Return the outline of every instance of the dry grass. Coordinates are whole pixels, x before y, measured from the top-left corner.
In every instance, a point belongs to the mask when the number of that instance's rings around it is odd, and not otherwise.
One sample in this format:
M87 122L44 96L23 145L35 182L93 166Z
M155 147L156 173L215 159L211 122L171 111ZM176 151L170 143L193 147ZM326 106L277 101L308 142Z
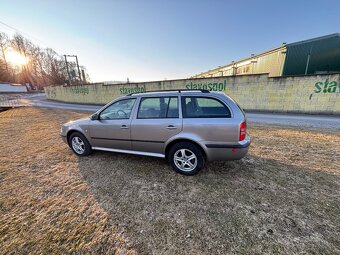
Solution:
M212 162L198 175L190 177L175 174L163 160L145 157L99 152L85 158L77 158L58 138L59 123L86 115L81 113L33 109L27 108L0 113L0 126L1 148L0 163L0 247L3 254L14 253L23 254L30 253L112 253L116 250L122 253L134 253L133 248L143 254L337 254L340 249L340 171L339 167L340 145L340 134L335 134L270 126L251 125L250 133L254 140L249 155L245 159L235 162Z
M77 160L73 155L65 151L65 147L58 137L59 124L68 120L70 116L79 117L83 115L75 113L64 113L60 111L50 111L29 108L12 110L0 113L0 146L1 150L0 165L0 254L63 254L67 253L82 254L112 254L116 252L124 254L135 254L127 240L117 231L117 227L111 222L108 215L101 207L90 192L87 184L79 172Z

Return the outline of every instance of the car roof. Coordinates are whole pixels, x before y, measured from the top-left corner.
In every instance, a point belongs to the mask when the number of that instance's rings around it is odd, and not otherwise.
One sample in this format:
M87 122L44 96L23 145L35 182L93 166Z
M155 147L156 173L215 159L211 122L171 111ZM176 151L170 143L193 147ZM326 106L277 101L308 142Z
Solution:
M167 90L153 91L138 93L133 93L126 95L129 96L139 96L143 97L152 96L162 96L166 95L169 96L188 95L196 95L194 96L201 95L201 96L212 95L220 94L222 93L212 92L208 90L188 90L184 89L182 90Z

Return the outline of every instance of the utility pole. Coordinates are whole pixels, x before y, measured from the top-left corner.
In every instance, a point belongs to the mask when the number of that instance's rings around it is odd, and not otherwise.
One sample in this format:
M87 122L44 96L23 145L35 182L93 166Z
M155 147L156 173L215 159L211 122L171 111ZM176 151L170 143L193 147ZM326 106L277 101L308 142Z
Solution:
M80 71L78 60L77 55L64 55L67 69L68 75L70 80L70 74L68 66L67 57L74 57L76 59L76 63L78 72L78 76L81 84L82 84L81 72Z
M67 55L64 55L66 66L67 71L69 80L69 86L71 83L71 78L68 66L67 57Z
M80 82L82 85L82 81L81 74L78 62L78 59L76 55L75 54L76 61L78 72L79 77L80 81Z
M84 83L86 84L87 83L86 78L86 77L84 69L80 70L82 71L82 75L83 79L82 77Z

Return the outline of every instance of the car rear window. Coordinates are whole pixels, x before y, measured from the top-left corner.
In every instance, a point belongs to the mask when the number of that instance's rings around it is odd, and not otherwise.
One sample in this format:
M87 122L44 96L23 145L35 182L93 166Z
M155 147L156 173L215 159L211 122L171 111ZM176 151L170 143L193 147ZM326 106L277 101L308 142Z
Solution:
M229 108L223 103L217 99L208 97L195 97L192 96L188 97L182 97L182 105L183 117L186 118L230 118L231 114Z

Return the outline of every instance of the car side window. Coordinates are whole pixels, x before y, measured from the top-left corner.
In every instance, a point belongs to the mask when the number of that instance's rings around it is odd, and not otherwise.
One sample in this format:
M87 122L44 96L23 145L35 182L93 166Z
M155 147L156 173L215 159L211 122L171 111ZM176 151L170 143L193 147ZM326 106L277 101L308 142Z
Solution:
M121 100L112 104L105 109L101 112L99 118L103 120L125 119L129 119L130 117L133 106L136 99L132 98L134 99L127 99Z
M182 97L182 105L183 117L186 118L229 118L232 116L228 107L218 100L213 98L207 97Z
M178 118L179 115L178 110L178 98L176 97L155 97L153 98L142 98L140 104L138 112L138 118L141 119L148 119L169 118Z

